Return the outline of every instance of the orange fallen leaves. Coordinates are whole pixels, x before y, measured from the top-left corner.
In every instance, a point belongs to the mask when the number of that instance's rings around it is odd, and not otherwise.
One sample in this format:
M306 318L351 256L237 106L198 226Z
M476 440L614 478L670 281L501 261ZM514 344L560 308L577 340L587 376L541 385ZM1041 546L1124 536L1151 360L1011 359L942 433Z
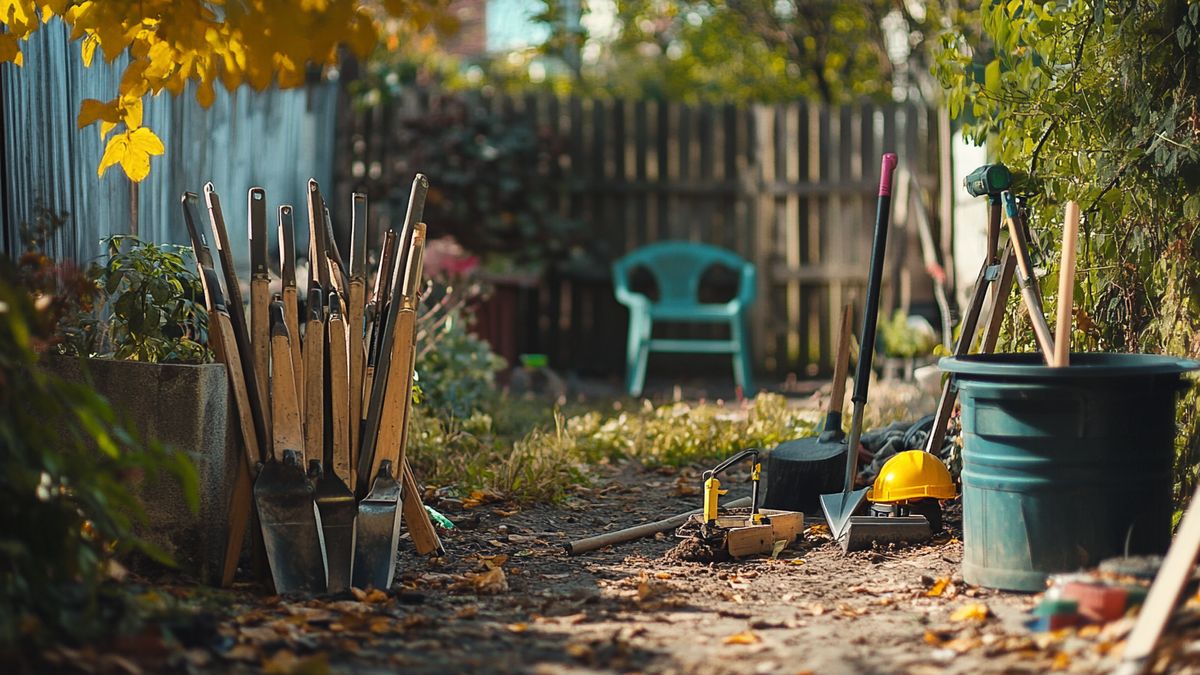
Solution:
M942 577L937 579L931 588L925 593L926 597L940 597L944 592L950 581L950 577Z
M761 638L756 634L750 631L743 631L726 637L723 641L724 644L741 645L751 645L761 642Z
M984 621L991 616L990 610L986 604L977 602L966 604L960 607L951 614L950 620L955 622L972 621Z

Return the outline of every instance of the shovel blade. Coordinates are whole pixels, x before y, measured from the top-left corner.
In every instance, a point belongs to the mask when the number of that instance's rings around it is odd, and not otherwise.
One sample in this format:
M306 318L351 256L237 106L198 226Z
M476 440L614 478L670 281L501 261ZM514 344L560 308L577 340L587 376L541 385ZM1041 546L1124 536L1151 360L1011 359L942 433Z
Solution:
M315 489L315 500L320 517L328 570L327 590L332 593L348 590L351 586L356 533L355 523L358 511L353 494L346 485L335 473L327 472L317 481Z
M302 592L325 592L327 579L327 566L320 517L314 501L314 489L293 451L287 450L283 462L272 460L265 463L254 487L254 495L259 515L269 565L277 593Z
M393 580L397 554L401 520L399 509L401 494L401 484L393 477L390 461L384 460L368 494L358 505L357 531L353 561L353 586L360 588L373 587L382 590L389 589Z
M844 533L852 516L859 512L866 502L867 487L862 489L831 494L820 495L820 504L831 533L835 540L839 540Z
M855 516L850 518L846 528L838 540L845 552L870 549L875 543L880 545L921 542L932 537L932 530L929 521L922 515L904 516Z

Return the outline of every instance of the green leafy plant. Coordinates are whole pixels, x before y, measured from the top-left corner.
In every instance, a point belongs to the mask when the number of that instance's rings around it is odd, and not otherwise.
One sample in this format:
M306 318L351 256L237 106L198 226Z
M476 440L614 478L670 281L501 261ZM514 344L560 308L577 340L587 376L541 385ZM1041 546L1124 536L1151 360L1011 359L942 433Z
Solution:
M126 235L116 235L105 239L109 252L107 263L96 271L96 281L106 294L110 316L107 335L112 344L114 358L151 362L202 363L209 362L213 356L206 346L208 321L199 279L185 257L190 254L190 247L154 244Z
M199 504L195 472L187 456L140 439L121 423L105 399L84 385L70 384L38 367L36 355L52 343L57 311L67 305L39 292L36 297L19 285L19 274L0 260L0 607L0 651L32 649L49 640L87 639L112 628L100 612L100 599L111 559L134 549L165 561L167 556L136 538L131 528L144 517L142 508L128 487L135 480L160 480L169 477L179 481L193 509Z
M418 392L418 403L429 410L431 415L464 419L491 409L496 397L495 373L505 367L505 360L493 353L487 342L470 332L467 320L467 309L457 304L439 310L435 307L422 314L422 324L426 328L421 337L422 349L416 364Z
M923 330L910 322L910 317L901 309L897 309L890 318L879 322L878 327L879 338L884 355L899 358L912 358L930 355L938 342L936 335L931 331Z
M1076 277L1074 349L1200 355L1200 128L1200 4L1192 0L1078 1L988 3L943 34L935 73L945 87L951 114L965 119L964 134L979 143L987 143L996 158L1012 168L1035 234L1043 242L1060 242L1063 203L1075 199L1082 209L1078 273ZM1180 405L1177 501L1191 495L1200 458L1200 423L1195 391ZM1032 339L1024 327L1001 335L1003 349L1027 349ZM1052 298L1057 272L1054 264L1042 277L1044 296ZM1009 315L1016 316L1019 298L1013 293ZM981 25L984 38L973 38Z

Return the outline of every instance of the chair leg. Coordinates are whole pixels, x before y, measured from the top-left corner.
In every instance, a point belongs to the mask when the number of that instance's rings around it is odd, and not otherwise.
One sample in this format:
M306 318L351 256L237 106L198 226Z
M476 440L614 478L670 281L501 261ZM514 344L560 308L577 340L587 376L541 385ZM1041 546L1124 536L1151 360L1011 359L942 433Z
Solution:
M731 336L736 350L732 357L732 361L735 383L740 386L745 397L752 397L756 393L752 379L752 366L750 361L749 346L745 333L744 323L739 315L730 323L731 329Z
M643 317L638 324L639 331L636 357L633 361L631 376L628 389L630 395L636 397L642 395L648 363L649 347L649 342L652 330L652 320L648 315Z
M643 385L645 368L645 358L643 354L646 346L646 336L648 332L645 327L651 319L637 310L630 313L630 322L627 337L626 390L630 396L639 396Z

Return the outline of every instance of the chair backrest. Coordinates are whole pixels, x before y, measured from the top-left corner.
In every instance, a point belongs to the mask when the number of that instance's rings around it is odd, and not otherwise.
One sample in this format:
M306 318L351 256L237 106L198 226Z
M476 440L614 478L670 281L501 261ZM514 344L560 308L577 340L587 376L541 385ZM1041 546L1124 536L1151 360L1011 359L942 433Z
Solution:
M636 249L617 261L614 266L619 286L625 287L628 282L627 274L636 267L645 267L654 278L659 290L659 304L684 304L697 302L701 279L706 270L715 265L725 266L741 274L744 268L752 264L730 250L707 244L685 241L663 241Z

